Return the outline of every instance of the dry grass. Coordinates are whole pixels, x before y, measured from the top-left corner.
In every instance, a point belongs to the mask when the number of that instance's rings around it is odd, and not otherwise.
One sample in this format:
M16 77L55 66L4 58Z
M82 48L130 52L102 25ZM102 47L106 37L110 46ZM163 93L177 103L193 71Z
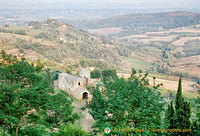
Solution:
M200 30L190 28L187 28L183 29L176 30L173 32L181 33L185 33L183 32L188 33L200 34Z
M40 43L44 45L54 45L55 43L51 41L48 41L43 39L41 40L42 39L37 39L33 37L26 35L13 34L9 33L4 33L0 32L0 36L3 37L7 38L8 39L16 39L16 38L24 40L29 41Z
M169 80L161 79L157 79L155 80L156 84L161 84L162 82L163 86L162 87L166 89L172 90L176 91L178 87L178 79L177 81ZM192 92L196 89L191 86L195 83L194 82L185 80L182 80L182 88L184 92ZM150 85L153 85L153 78L149 77L149 81Z
M176 71L183 72L188 72L195 75L200 75L200 66L199 68L200 62L200 55L195 55L197 56L193 56L180 58L173 59L172 62L174 66L175 67L170 67L170 70L176 72Z
M122 31L122 28L118 27L114 27L112 28L108 28L94 29L88 29L89 34L90 33L93 33L94 35L94 33L102 35L116 34Z
M177 46L183 46L185 42L189 41L190 40L198 40L196 39L200 40L200 37L184 37L180 38L180 39L175 41L172 43L170 44Z

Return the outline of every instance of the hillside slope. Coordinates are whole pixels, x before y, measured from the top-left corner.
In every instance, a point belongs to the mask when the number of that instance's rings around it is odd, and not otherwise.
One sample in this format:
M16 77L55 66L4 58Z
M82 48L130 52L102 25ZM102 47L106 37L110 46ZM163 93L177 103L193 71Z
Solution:
M88 58L86 59L91 59L104 61L111 64L119 64L120 62L119 53L123 46L119 46L124 43L105 38L105 37L96 36L92 35L85 31L76 29L72 26L56 20L49 19L45 22L30 22L28 26L18 27L17 26L13 27L5 26L0 28L0 49L6 50L9 53L19 55L24 55L31 60L35 60L39 58L43 60L47 60L62 64L74 64L81 59Z

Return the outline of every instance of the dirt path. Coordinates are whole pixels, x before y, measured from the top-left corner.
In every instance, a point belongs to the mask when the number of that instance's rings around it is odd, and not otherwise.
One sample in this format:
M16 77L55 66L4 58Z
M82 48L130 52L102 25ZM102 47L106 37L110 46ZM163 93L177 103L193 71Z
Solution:
M89 115L88 109L82 110L81 111L82 106L83 108L85 104L85 101L80 101L76 100L74 101L73 101L72 105L74 106L76 111L80 117L80 120L78 124L80 124L82 127L82 129L88 132L88 131L92 131L92 125L94 122L94 120L90 114Z

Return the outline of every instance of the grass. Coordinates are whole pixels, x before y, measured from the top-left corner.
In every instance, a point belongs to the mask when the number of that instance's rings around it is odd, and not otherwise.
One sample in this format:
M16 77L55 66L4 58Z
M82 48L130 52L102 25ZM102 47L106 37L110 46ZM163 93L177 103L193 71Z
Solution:
M168 95L171 91L173 93L173 97L175 98L177 91L167 89L161 88L159 88L159 92L160 92L162 96L166 96L167 93ZM184 92L183 90L182 94L184 98L198 98L196 97L200 96L199 94L190 92Z
M144 70L142 71L146 70L146 68L152 65L152 63L143 61L144 60L135 59L137 58L132 58L125 57L123 58L125 62L126 61L131 64L131 67L137 70Z
M166 80L177 81L179 77L171 76L163 74L157 73L150 73L149 72L148 77L156 77L156 79L162 79Z
M159 53L157 54L162 53L160 52L162 51L157 48L156 47L144 46L145 47L141 47L141 51L145 51L148 52Z

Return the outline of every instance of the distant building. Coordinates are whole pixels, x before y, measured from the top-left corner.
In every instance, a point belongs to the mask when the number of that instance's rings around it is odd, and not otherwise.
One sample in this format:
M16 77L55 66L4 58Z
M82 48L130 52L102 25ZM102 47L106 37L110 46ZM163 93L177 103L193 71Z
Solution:
M91 100L91 95L90 95L88 90L85 87L86 84L87 86L90 82L90 71L86 69L81 69L79 72L79 77L71 75L67 73L63 73L59 74L58 81L58 87L63 90L67 92L69 94L80 100L82 100L86 99Z

